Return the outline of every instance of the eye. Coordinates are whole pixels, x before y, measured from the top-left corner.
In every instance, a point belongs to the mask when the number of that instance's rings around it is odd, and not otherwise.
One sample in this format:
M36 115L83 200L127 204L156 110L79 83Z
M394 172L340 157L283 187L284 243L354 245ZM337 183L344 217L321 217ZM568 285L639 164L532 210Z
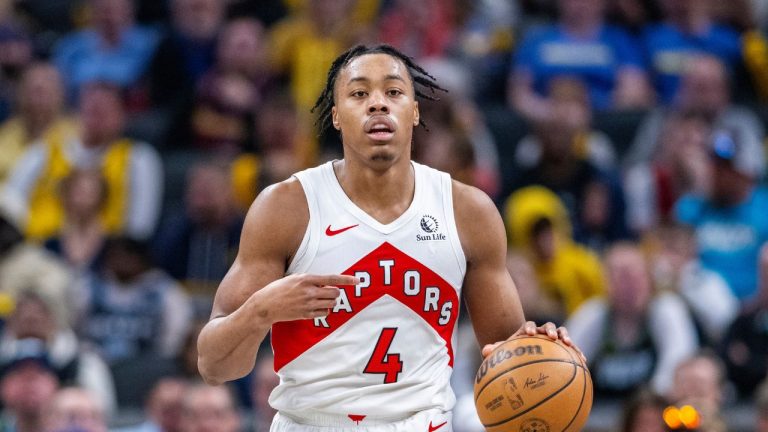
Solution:
M367 92L363 90L356 90L351 93L351 96L357 98L361 98L366 96L367 94Z
M398 89L389 89L387 92L388 96L393 97L400 95L404 93L400 90Z

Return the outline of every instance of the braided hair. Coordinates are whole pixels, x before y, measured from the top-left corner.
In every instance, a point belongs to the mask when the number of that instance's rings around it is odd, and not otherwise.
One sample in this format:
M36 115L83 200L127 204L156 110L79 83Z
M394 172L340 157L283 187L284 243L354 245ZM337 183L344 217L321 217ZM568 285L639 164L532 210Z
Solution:
M414 85L414 91L417 98L433 101L440 100L435 94L437 90L447 92L447 90L438 85L435 78L420 66L414 62L413 58L386 44L382 44L370 47L362 45L355 46L338 56L332 64L328 72L325 86L311 111L313 114L317 109L318 115L315 124L319 129L320 136L329 128L332 122L331 115L334 104L334 87L340 71L354 59L367 54L386 54L403 62L406 67ZM419 124L426 128L426 124L420 119Z

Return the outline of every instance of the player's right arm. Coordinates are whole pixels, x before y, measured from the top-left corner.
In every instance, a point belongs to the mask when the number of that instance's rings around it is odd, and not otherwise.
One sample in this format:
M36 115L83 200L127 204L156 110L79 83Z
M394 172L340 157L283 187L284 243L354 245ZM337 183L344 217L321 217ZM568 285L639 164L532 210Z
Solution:
M334 285L350 285L357 282L352 276L285 275L287 265L299 246L308 224L309 214L305 196L298 180L291 179L268 188L259 195L248 212L241 235L239 252L233 264L219 286L215 297L210 321L203 328L198 339L198 368L203 379L210 384L218 384L244 376L252 370L260 344L275 322L313 318L326 315L335 304L338 290Z

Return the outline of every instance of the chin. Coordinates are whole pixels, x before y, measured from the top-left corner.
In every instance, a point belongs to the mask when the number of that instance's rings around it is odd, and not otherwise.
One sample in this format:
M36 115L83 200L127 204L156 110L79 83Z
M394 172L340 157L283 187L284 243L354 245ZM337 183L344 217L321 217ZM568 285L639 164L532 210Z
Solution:
M395 155L391 153L387 152L378 152L373 154L370 158L371 162L378 163L387 162L391 162L395 160Z

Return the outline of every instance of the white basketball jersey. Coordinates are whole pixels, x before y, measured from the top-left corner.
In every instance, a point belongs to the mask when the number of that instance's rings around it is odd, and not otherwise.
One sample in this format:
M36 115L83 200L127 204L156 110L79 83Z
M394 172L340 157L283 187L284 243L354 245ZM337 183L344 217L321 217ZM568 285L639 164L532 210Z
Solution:
M346 416L355 421L365 418L398 419L429 409L451 410L455 401L449 382L454 360L455 329L460 307L460 291L466 269L466 262L454 220L450 175L413 162L415 174L415 193L410 207L392 223L382 224L357 207L342 190L330 162L296 174L307 197L310 215L308 228L288 272L295 273L356 275L360 280L358 286L343 286L336 305L327 317L278 323L272 327L272 345L280 383L270 396L270 404L283 413L305 417L311 413Z

